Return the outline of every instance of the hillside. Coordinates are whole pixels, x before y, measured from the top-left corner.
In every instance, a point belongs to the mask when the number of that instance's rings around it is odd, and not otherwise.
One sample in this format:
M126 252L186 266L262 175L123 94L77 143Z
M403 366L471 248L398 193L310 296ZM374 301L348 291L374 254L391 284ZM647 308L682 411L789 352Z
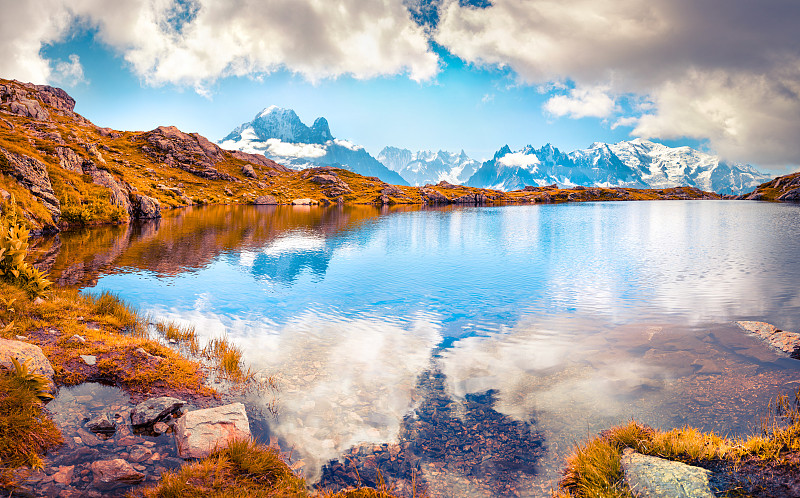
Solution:
M197 133L185 133L172 126L162 126L147 132L118 131L100 127L74 112L75 101L61 89L0 79L0 197L5 203L12 195L27 217L27 224L35 233L52 232L75 226L106 223L125 223L131 219L161 217L161 210L196 204L393 204L422 204L426 205L554 202L611 200L720 198L715 194L689 188L646 190L631 189L530 187L512 192L452 185L446 182L420 187L397 186L341 169L326 167L293 171L261 155L224 150Z
M788 175L778 177L768 182L761 184L754 191L737 197L740 199L774 201L785 201L800 202L800 172L796 172Z

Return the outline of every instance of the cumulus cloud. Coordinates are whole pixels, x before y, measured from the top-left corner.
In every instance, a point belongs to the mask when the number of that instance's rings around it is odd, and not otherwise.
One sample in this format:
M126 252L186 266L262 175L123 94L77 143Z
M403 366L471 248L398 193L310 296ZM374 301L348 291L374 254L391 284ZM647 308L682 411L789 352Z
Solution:
M477 65L497 65L511 68L523 82L540 85L571 80L579 88L607 87L611 94L641 96L655 106L636 122L633 135L664 138L689 137L708 139L710 145L728 159L771 164L800 163L800 143L797 139L800 123L800 46L796 41L796 27L800 14L800 4L792 0L770 0L756 4L749 2L670 0L497 0L485 9L473 9L455 0L450 0L441 8L438 26L433 35L436 41L460 58ZM583 117L586 100L570 93L549 99L544 109L556 116ZM633 124L632 119L622 120L619 125Z
M591 87L589 88L572 88L567 95L556 95L552 97L545 103L544 108L550 114L557 117L568 116L572 118L595 117L608 117L616 110L616 101L607 94L608 87Z
M194 86L202 90L207 83L220 77L251 75L285 68L313 80L347 74L360 78L403 73L416 80L429 79L438 72L438 57L430 50L424 29L413 22L401 2L390 0L344 0L336 2L320 2L313 0L235 0L227 2L208 0L135 0L111 3L99 0L40 0L28 2L1 0L4 12L0 42L14 57L1 63L0 70L14 77L41 82L51 77L48 62L41 57L42 46L62 39L77 26L96 28L98 38L121 53L137 74L151 85L170 83Z
M86 83L87 81L84 74L83 67L80 62L79 56L75 54L71 54L69 57L69 62L65 61L59 61L56 65L54 70L51 75L51 81L57 84L72 87L82 83Z

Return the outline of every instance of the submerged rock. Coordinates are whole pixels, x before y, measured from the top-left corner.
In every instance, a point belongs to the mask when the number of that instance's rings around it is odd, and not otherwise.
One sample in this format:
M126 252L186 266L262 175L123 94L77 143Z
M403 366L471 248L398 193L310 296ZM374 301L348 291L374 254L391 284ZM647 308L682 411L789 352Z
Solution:
M139 472L123 459L119 459L94 461L91 465L91 470L94 477L92 484L95 488L106 491L123 486L128 486L136 484L144 480L145 474Z
M250 437L250 428L244 405L240 402L213 408L191 411L179 419L174 427L176 444L179 456L186 458L204 458L216 449L225 447L231 441L238 439L246 439Z
M660 458L641 454L629 448L624 451L621 461L625 480L635 496L643 498L711 498L715 496L709 486L709 477L712 473L706 469Z
M175 412L185 405L186 401L171 397L159 397L146 400L136 405L131 414L131 421L133 426L144 426L152 424L159 421Z
M88 421L85 425L91 432L105 434L113 434L116 430L116 424L110 420L106 414L104 414Z

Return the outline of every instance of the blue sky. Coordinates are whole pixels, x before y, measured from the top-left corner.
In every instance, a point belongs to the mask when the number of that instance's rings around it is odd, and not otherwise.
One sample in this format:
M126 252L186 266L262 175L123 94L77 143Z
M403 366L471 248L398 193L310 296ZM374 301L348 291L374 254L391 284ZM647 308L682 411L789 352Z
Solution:
M13 56L0 61L0 77L60 85L78 100L76 110L100 126L144 130L168 124L218 140L269 105L291 108L309 125L318 115L328 118L333 135L366 146L374 155L385 145L419 149L465 150L472 157L485 160L506 143L513 149L550 143L565 151L586 147L595 141L615 142L640 136L672 145L690 145L779 173L800 168L800 51L795 34L800 8L792 0L771 0L755 5L714 0L698 5L688 0L491 0L343 0L321 3L310 0L226 0L169 0L110 3L97 0L0 0L5 15L0 21L0 47Z

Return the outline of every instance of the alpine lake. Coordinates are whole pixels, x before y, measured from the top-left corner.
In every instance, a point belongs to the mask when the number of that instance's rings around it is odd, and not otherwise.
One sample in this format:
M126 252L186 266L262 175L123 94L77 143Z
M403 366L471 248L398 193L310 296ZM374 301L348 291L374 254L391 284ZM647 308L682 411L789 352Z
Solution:
M798 390L800 361L779 354L735 325L736 320L766 321L784 330L800 331L800 205L734 201L651 201L519 206L445 208L349 206L205 206L166 212L161 220L63 233L37 242L38 263L58 285L78 286L92 295L109 290L143 313L195 327L201 343L225 335L243 350L247 366L277 380L278 390L235 394L246 403L256 438L280 446L297 472L330 487L383 481L401 492L413 481L425 484L431 496L549 496L571 446L611 426L634 420L663 429L687 425L731 436L757 433L771 398Z

